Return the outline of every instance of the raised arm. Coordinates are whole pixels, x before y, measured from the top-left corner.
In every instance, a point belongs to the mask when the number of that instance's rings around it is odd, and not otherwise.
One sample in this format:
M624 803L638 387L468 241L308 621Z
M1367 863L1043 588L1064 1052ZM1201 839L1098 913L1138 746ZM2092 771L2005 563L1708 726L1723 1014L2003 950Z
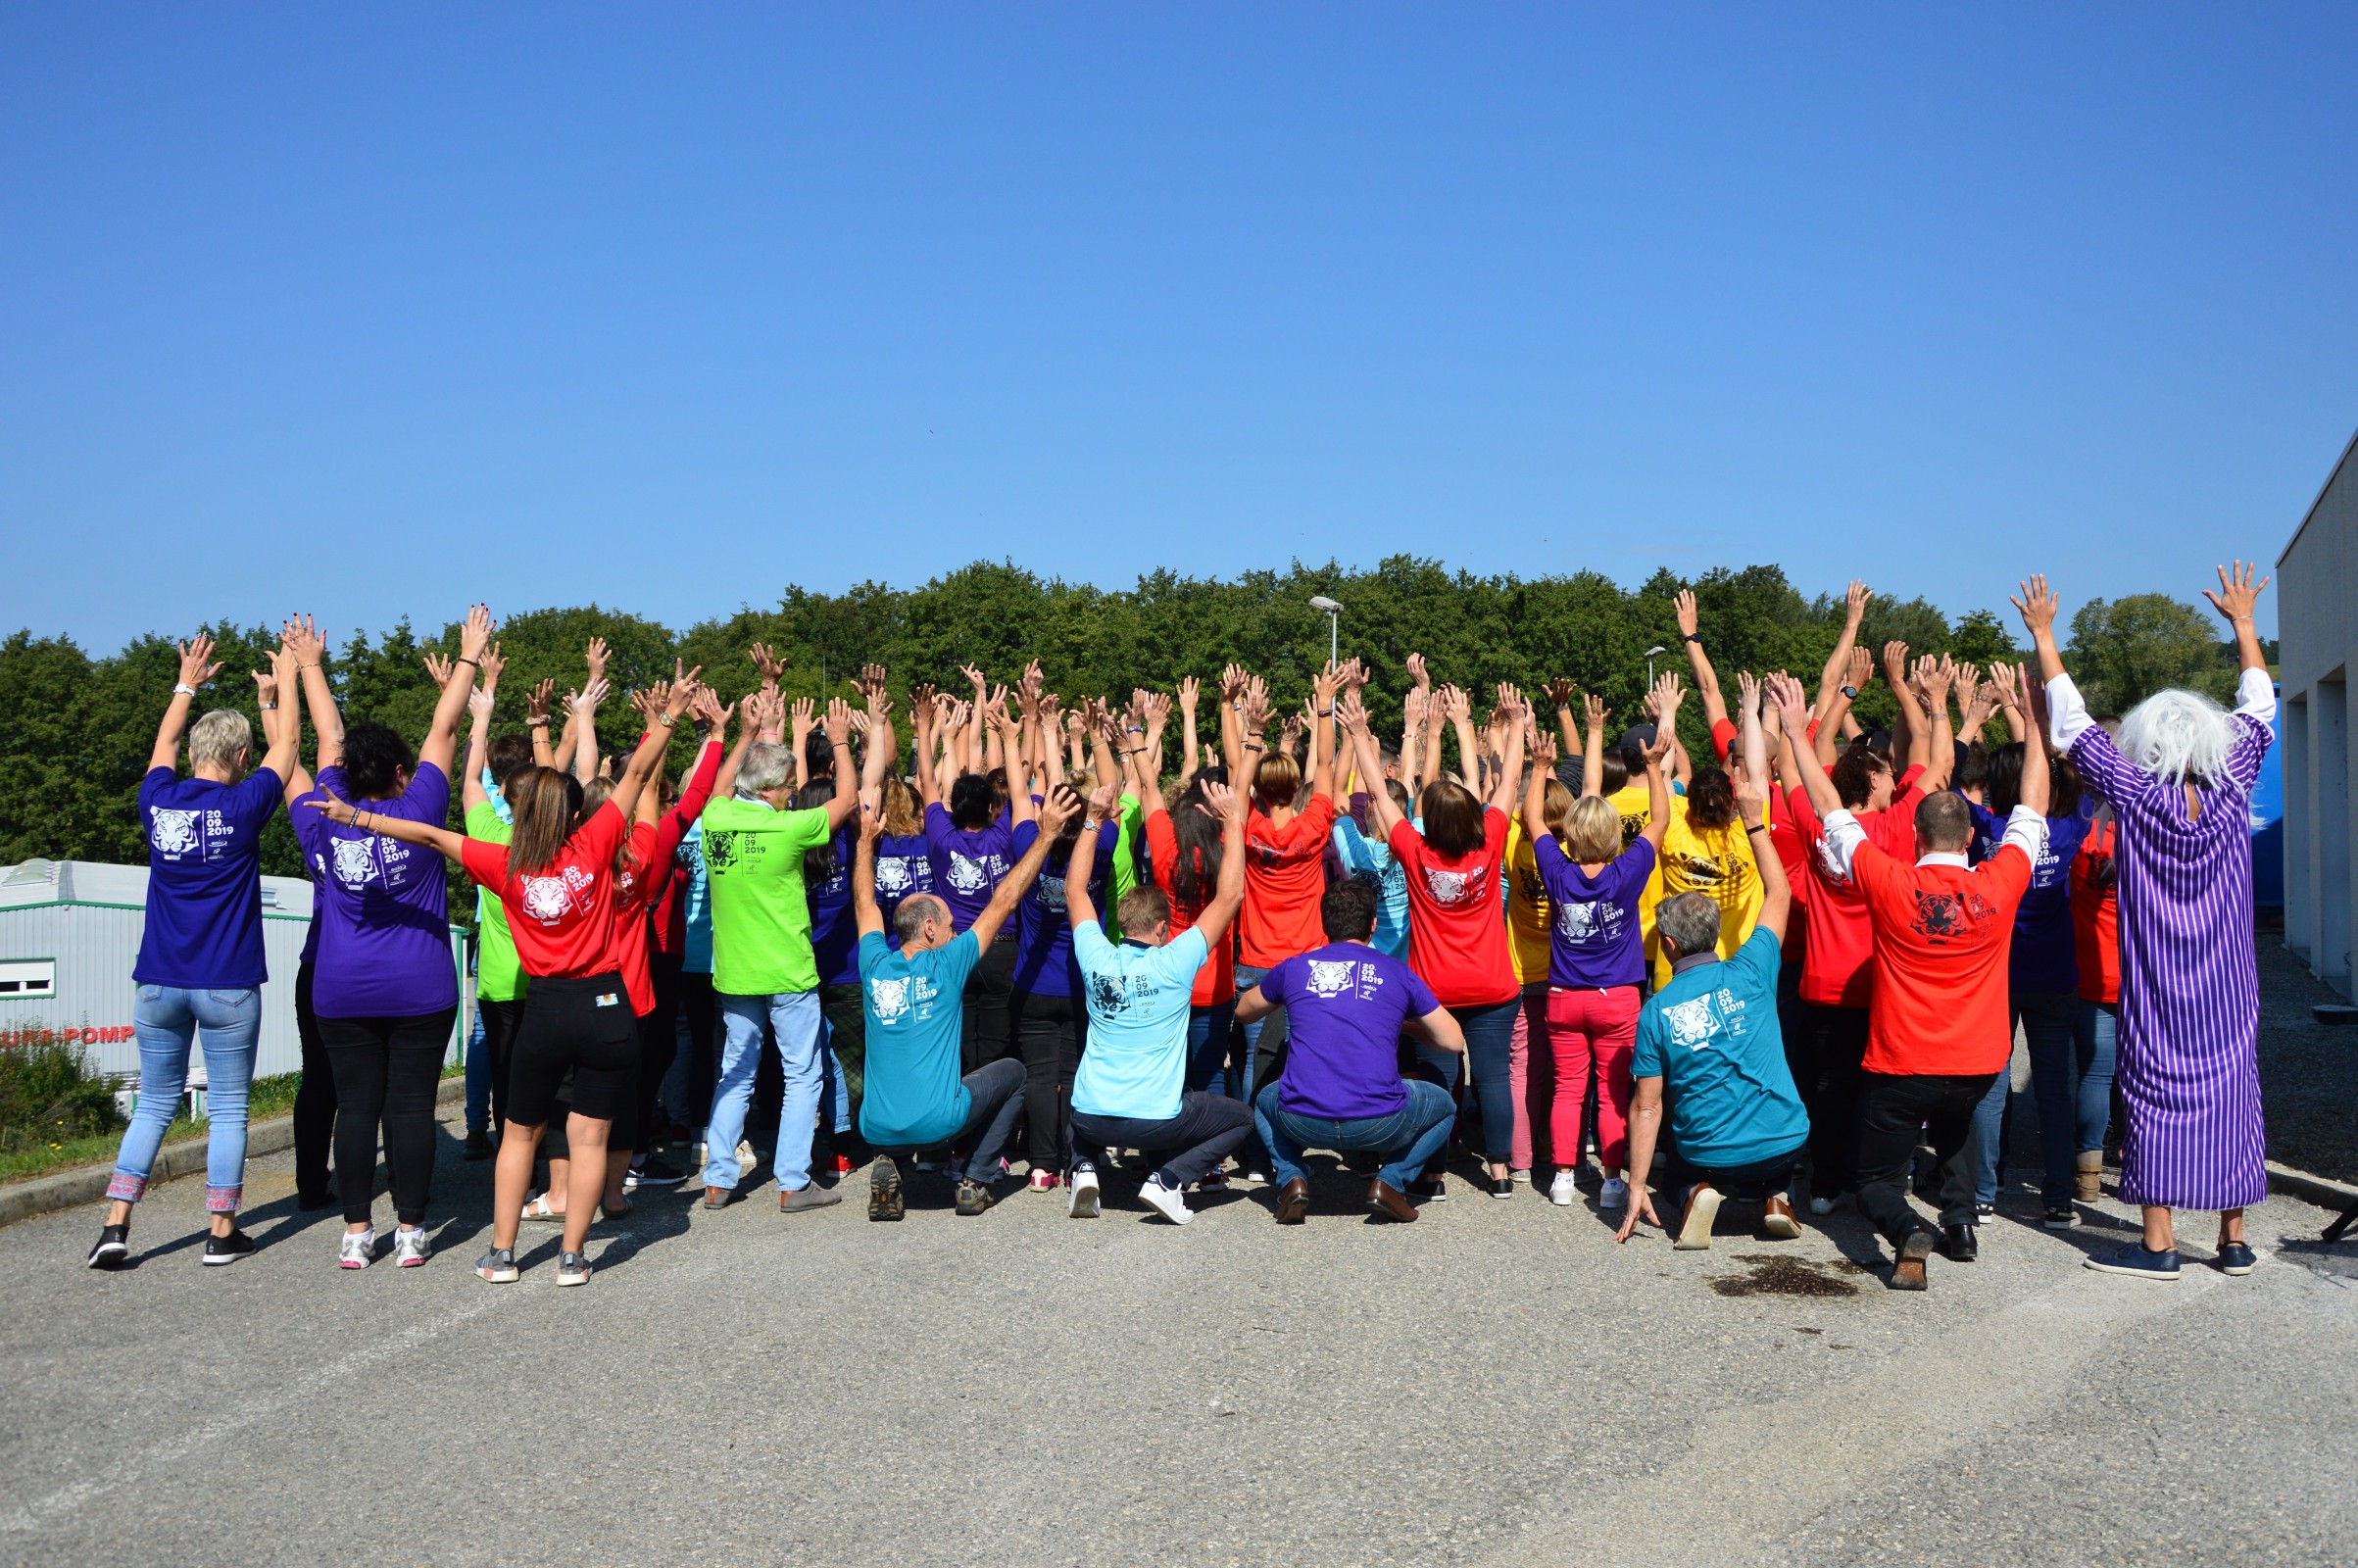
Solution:
M462 626L460 654L446 678L425 738L418 751L419 765L432 765L447 776L452 768L459 719L465 711L476 678L492 649L491 634L495 627L485 605L471 606Z
M1587 721L1586 733L1583 745L1583 762L1582 797L1602 797L1604 732L1610 710L1598 696L1590 693L1585 702Z
M739 706L739 733L735 744L729 751L715 779L713 794L726 799L733 793L735 779L750 747L766 728L780 720L779 700L773 691L759 689L746 697ZM707 722L725 728L725 709L719 716L706 713ZM700 695L717 709L717 701L708 689Z
M1380 761L1361 699L1353 692L1340 699L1339 715L1345 736L1351 747L1359 770L1377 783L1369 791L1369 819L1376 838L1387 841L1401 817L1387 789L1381 786Z
M641 794L660 767L677 719L686 711L693 699L700 667L664 688L663 709L657 723L651 724L616 780L609 799L627 821L634 813Z
M179 744L187 725L189 711L199 688L211 680L221 666L211 659L216 644L211 637L201 632L191 640L177 645L178 666L172 698L160 722L148 765L149 769L177 767Z
M1844 626L1823 669L1814 709L1822 726L1830 726L1836 721L1830 716L1834 699L1850 667L1851 654L1855 648L1866 606L1873 596L1872 590L1861 580L1852 580L1847 587Z
M1763 902L1755 919L1755 928L1768 930L1782 945L1787 933L1791 905L1791 884L1766 824L1766 792L1749 779L1735 787L1735 798L1762 882Z
M282 623L282 645L295 655L303 698L317 737L315 771L340 765L343 740L343 724L324 668L325 645L309 614L296 614ZM294 693L282 685L283 699L291 703Z
M582 690L567 694L568 720L565 739L552 765L562 769L569 765L577 780L586 788L598 777L599 755L594 715L611 689L600 675L586 681Z
M2221 588L2216 592L2206 588L2201 591L2217 612L2227 619L2236 640L2240 671L2266 671L2265 656L2256 632L2255 612L2257 596L2273 578L2267 577L2251 580L2257 564L2237 561L2232 572L2225 564L2217 567Z
M1793 765L1812 808L1821 820L1842 808L1840 797L1807 738L1808 711L1802 705L1804 696L1797 681L1781 673L1770 678L1770 696L1779 705L1781 720L1792 747Z
M1241 907L1245 890L1245 828L1251 805L1250 791L1241 787L1214 784L1204 787L1205 801L1223 819L1222 857L1213 898L1195 922L1208 948L1220 942Z
M1705 651L1699 632L1695 595L1691 591L1680 591L1674 602L1678 626L1689 661L1695 688L1701 699L1706 722L1714 730L1729 717L1713 665Z
M1523 791L1521 817L1526 838L1535 843L1547 832L1544 811L1547 783L1552 772L1557 754L1553 742L1534 725L1531 743L1531 772Z
M879 807L880 793L862 789L860 804L860 827L853 873L853 892L857 931L862 936L884 933L884 922L875 895L875 864L876 843L882 831L882 815Z
M1854 648L1849 655L1842 685L1837 687L1831 698L1818 709L1817 734L1812 748L1822 767L1831 767L1837 754L1838 741L1847 738L1853 726L1851 709L1855 698L1872 679L1873 661L1866 650Z
M1403 697L1402 732L1399 747L1399 776L1404 787L1412 792L1418 789L1421 763L1421 745L1427 710L1427 696L1421 688L1412 687ZM1370 795L1387 792L1371 786ZM1358 764L1363 772L1366 765L1362 760Z
M1655 688L1656 735L1645 754L1649 808L1648 821L1643 835L1658 852L1666 834L1670 817L1670 795L1662 764L1675 742L1676 715L1684 694L1674 672L1664 670Z
M1928 796L1944 788L1953 769L1955 758L1954 738L1950 726L1948 695L1957 673L1948 655L1935 659L1929 656L1919 662L1915 683L1921 688L1930 716L1929 729L1922 744L1925 770L1918 785ZM1918 748L1911 747L1911 761Z
M535 766L554 767L556 762L548 732L548 714L554 692L554 679L545 678L527 693L526 721Z
M835 793L826 806L828 831L833 834L858 810L859 799L851 783L855 773L850 742L853 710L846 700L835 698L828 702L822 729L831 751L834 763Z
M1500 768L1489 805L1503 816L1511 816L1516 808L1516 797L1525 752L1525 735L1531 710L1521 690L1508 683L1499 683L1497 689L1497 711L1503 716Z
M1039 833L1030 847L999 884L990 901L969 927L979 947L986 953L997 935L1039 874L1054 841L1059 837L1066 822L1083 809L1083 802L1068 788L1059 787L1050 792L1041 808ZM1066 891L1068 903L1077 880L1085 900L1087 877L1068 878Z
M274 769L282 785L282 798L290 807L313 788L313 778L300 764L300 710L294 699L294 690L299 681L298 661L283 644L272 653L269 671L255 671L258 710L263 725L267 758L284 755L287 760L284 769Z

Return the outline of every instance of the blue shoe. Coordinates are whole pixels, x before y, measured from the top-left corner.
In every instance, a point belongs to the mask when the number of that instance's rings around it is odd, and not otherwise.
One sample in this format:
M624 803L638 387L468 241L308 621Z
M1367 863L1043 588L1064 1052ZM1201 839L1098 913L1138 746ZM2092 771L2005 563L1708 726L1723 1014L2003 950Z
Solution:
M2222 1273L2232 1276L2248 1275L2256 1265L2256 1254L2251 1247L2240 1241L2220 1246L2213 1265Z
M2086 1267L2098 1271L2154 1280L2176 1280L2180 1272L2180 1256L2175 1249L2157 1252L2146 1250L2141 1241L2131 1242L2114 1253L2088 1257Z

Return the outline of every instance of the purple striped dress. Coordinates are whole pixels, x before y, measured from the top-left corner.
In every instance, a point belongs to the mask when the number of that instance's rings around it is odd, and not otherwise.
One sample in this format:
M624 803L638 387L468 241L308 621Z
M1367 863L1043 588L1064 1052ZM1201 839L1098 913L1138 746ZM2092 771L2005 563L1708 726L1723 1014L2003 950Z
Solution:
M2069 754L2082 775L2112 807L2118 823L2120 992L2117 1082L2128 1112L2120 1195L2129 1203L2216 1210L2258 1204L2266 1195L2265 1145L2256 1054L2258 1005L2248 798L2271 738L2267 725L2235 712L2225 777L2197 788L2200 813L2189 822L2185 787L2160 781L2124 760L2102 729L2090 726L2075 739Z

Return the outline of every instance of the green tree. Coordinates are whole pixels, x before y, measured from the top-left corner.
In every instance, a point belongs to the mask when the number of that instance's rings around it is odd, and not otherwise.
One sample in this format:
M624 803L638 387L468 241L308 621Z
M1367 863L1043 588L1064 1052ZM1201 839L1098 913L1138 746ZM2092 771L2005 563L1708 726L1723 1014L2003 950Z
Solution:
M2091 600L2073 615L2067 663L2092 711L2122 713L2148 695L2172 687L2194 690L2224 701L2232 695L2235 677L2232 663L2221 659L2214 617L2187 604L2158 593L2132 595L2115 601Z

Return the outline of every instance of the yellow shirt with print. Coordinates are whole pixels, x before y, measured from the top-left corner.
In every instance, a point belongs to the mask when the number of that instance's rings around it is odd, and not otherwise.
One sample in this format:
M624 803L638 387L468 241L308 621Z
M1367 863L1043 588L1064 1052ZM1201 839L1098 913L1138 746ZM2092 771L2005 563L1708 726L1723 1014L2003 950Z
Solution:
M1647 828L1650 816L1650 793L1642 778L1634 780L1605 799L1621 818L1623 850L1627 850Z
M1520 985L1545 983L1548 978L1551 956L1550 907L1538 870L1534 844L1525 834L1519 811L1510 818L1504 858L1505 910L1512 959Z
M1641 902L1642 929L1655 991L1668 984L1671 976L1670 962L1661 951L1656 928L1655 910L1663 899L1684 892L1700 892L1721 906L1721 922L1718 952L1721 958L1730 960L1751 933L1763 901L1763 886L1742 818L1733 818L1725 827L1706 830L1690 822L1686 798L1673 796L1670 818L1655 867Z

